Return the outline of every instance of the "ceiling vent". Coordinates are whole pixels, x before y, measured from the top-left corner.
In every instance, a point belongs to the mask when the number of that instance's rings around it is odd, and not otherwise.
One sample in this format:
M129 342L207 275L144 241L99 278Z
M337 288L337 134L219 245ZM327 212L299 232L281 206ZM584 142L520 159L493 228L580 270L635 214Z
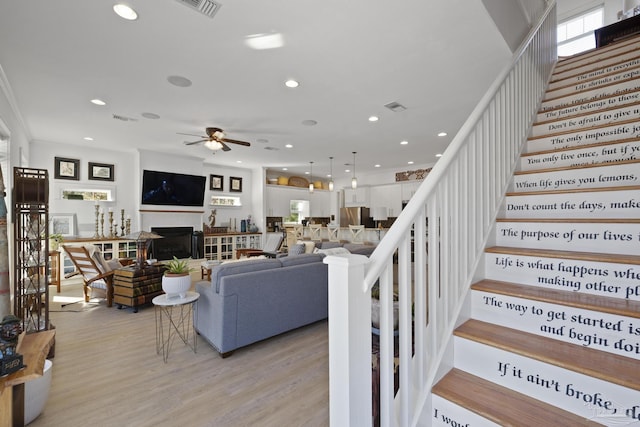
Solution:
M137 119L125 116L114 114L112 115L113 119L122 121L127 122L131 121L132 122L138 121Z
M400 112L406 110L406 107L397 102L393 102L389 103L384 105L384 106L394 112Z
M220 8L221 4L214 2L210 0L177 0L178 2L183 4L211 18L215 15Z

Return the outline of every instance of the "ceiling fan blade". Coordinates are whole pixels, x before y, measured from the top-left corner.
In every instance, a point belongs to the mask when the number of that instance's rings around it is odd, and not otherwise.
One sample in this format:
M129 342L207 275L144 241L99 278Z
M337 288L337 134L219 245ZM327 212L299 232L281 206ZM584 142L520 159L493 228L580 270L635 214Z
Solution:
M188 142L184 142L185 145L194 145L198 143L204 142L209 140L208 137L207 139L197 140L199 141Z
M222 150L225 151L230 151L231 149L230 147L223 142L222 141L218 141L222 146Z
M185 133L177 132L176 134L182 135L193 136L202 138L206 138L208 137L196 134Z
M249 146L252 145L248 142L236 140L225 138L224 137L221 141L232 143L245 146Z

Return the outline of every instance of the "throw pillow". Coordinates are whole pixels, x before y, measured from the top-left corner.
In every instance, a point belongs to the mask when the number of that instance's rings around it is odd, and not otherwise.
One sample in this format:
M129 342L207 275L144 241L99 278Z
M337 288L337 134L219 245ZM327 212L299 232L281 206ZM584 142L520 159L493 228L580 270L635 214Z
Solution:
M315 247L315 242L311 241L305 241L299 240L295 243L298 244L304 244L305 246L305 252L303 253L313 253L313 251Z
M306 248L304 244L295 244L290 247L288 252L289 256L300 255L305 253Z
M350 254L350 251L342 247L338 247L336 248L324 249L320 249L318 252L325 255L329 256L330 255L345 255Z

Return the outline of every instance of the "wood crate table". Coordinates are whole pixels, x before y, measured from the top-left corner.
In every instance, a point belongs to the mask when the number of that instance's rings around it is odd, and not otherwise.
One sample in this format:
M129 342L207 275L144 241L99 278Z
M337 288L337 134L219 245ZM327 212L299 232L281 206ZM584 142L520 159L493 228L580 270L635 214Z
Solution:
M151 303L154 297L162 294L162 276L166 268L164 265L156 264L158 265L147 266L143 268L138 268L132 265L115 270L113 283L114 287L114 302L120 310L124 306L132 307L135 314L140 306Z

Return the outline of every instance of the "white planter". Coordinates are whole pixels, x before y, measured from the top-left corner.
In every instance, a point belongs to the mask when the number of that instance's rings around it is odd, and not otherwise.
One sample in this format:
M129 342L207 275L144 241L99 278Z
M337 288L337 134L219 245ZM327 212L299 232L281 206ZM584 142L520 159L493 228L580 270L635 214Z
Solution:
M167 295L169 297L173 297L178 296L181 298L186 298L186 292L190 289L191 285L191 278L189 273L178 275L167 273L162 278L162 286L163 290Z

